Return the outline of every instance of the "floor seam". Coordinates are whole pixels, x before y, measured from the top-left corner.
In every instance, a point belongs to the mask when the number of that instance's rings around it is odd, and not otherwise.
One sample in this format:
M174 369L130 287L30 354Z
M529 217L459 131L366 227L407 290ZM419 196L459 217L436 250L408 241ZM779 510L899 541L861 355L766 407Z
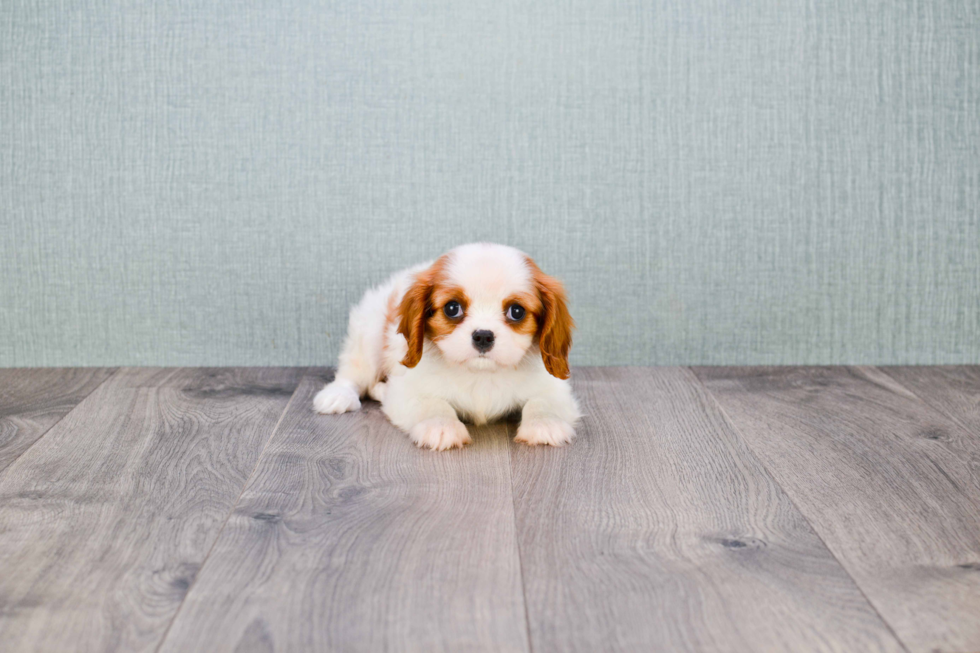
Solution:
M976 433L971 427L961 422L959 418L949 412L942 407L932 403L923 397L917 392L902 382L894 376L888 373L887 366L872 366L887 376L888 378L907 391L926 407L934 411L945 418L949 420L968 433L972 435L980 435L980 433Z
M154 651L158 653L168 637L172 627L178 618L191 593L196 585L224 530L238 506L245 492L252 481L266 451L294 400L301 389L303 380L307 377L307 372L310 368L306 367L300 375L296 388L290 397L265 443L260 451L253 469L243 485L238 497L231 507L215 537L213 543L202 561L197 573L189 586Z
M112 371L68 411L47 429L23 451L10 461L0 472L0 480L4 474L38 443L47 436L47 434L62 422L82 404L92 396L111 379L115 377L123 367L110 368Z
M525 619L528 653L533 653L533 647L525 578L523 563L523 558L518 531L514 477L513 458L514 444L512 434L514 426L508 423L508 454L507 463L511 498L515 540L515 548L517 553L518 565Z
M730 426L753 457L762 467L771 479L787 498L799 514L806 522L827 551L851 580L866 602L904 651L911 653L910 649L882 614L841 559L834 552L809 518L796 502L794 498L779 481L762 459L758 455L747 439L725 410L714 394L691 367L685 367L719 411L725 422Z

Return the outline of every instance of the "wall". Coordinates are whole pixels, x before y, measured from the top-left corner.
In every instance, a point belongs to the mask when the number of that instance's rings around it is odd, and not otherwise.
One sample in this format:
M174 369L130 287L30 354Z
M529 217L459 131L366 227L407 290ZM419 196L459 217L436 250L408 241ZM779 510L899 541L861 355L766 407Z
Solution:
M0 365L207 364L299 365L332 363L343 336L348 305L389 272L473 239L518 245L567 283L580 329L572 355L576 364L911 363L980 362L980 4L976 0L901 2L766 0L584 0L400 2L2 2L0 20Z

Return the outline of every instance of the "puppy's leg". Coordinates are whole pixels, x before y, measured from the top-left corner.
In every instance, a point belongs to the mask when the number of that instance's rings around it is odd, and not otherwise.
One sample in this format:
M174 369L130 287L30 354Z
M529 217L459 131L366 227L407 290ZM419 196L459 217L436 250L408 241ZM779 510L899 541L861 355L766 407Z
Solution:
M525 404L522 411L522 420L514 441L532 445L543 445L560 446L568 443L574 435L574 425L580 416L578 407L567 381L554 379L554 382L549 382L544 392L529 399Z
M368 395L373 399L379 402L383 402L385 397L387 386L386 382L378 382L371 387L368 391Z
M471 443L471 438L465 425L461 422L452 406L445 400L436 396L418 394L410 389L404 381L404 377L388 380L382 409L393 424L407 433L416 446L441 451Z
M347 336L339 360L338 370L334 380L323 388L314 398L314 408L318 413L333 414L359 410L361 405L360 399L377 381L379 374L379 362L384 322L383 307L379 308L374 293L369 292L358 306L351 311Z

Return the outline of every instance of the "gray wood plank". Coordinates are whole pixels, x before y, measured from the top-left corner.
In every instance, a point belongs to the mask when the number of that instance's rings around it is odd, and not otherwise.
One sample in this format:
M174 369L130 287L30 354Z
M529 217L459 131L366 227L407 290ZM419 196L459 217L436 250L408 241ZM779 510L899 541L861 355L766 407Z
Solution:
M239 370L163 370L121 369L10 466L0 481L0 640L5 651L52 650L148 650L157 646L207 555L285 407L302 371L269 369Z
M745 445L689 370L677 368L576 368L573 380L586 416L575 441L563 449L512 447L515 505L529 623L534 653L549 651L897 651L903 648L796 508Z
M875 368L700 368L695 370L757 455L787 492L907 647L914 652L980 650L980 482L975 464L980 442Z
M15 369L0 369L0 475L16 459L113 373L115 368L47 368Z
M980 437L980 366L911 366L909 367L881 367L880 369L903 385L928 404L962 426L975 436ZM938 432L936 437L943 437Z
M515 541L506 426L475 429L474 444L461 451L437 452L419 450L389 424L375 402L367 402L359 413L322 417L312 412L312 398L325 382L322 378L306 377L256 471L164 642L163 651L275 650L280 651L524 651L527 643L518 554Z

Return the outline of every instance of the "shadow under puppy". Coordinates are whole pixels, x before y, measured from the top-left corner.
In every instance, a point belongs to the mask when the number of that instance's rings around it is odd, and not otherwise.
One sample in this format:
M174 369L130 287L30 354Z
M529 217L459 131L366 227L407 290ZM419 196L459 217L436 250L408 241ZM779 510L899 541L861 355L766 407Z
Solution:
M566 305L566 295L560 282L542 272L530 257L512 247L482 243L459 246L436 260L398 272L386 282L368 291L351 311L347 336L341 353L336 378L314 397L314 409L327 415L360 409L360 398L366 394L381 402L383 412L420 447L445 450L472 442L462 418L479 426L520 409L523 415L515 440L531 445L544 444L558 446L569 442L580 414L569 383L568 353L574 324Z

